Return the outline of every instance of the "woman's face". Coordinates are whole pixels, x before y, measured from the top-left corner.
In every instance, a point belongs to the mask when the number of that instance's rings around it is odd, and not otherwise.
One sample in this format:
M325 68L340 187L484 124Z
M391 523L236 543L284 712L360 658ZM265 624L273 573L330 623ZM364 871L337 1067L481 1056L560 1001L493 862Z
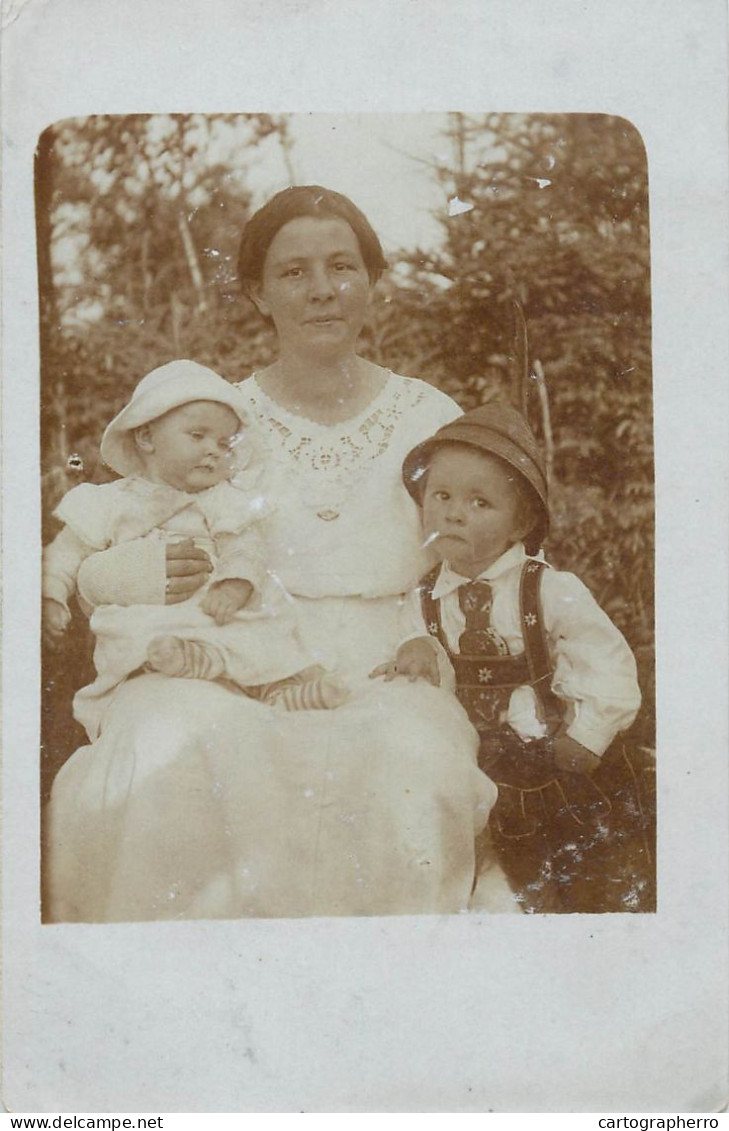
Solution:
M274 322L282 349L296 350L305 354L332 355L353 351L367 314L372 287L356 236L347 222L339 218L300 217L285 224L276 234L267 253L260 283L252 290L251 296L262 314L271 318Z

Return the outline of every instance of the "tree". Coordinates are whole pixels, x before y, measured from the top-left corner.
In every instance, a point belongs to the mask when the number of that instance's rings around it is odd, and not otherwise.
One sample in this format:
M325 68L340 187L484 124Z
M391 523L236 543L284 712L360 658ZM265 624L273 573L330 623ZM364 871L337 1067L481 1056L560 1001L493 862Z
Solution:
M546 374L554 448L551 559L581 575L626 635L639 656L647 699L651 700L653 607L652 385L650 351L650 271L646 159L641 139L628 121L603 115L452 115L449 137L454 155L452 166L435 169L444 193L442 246L434 251L405 252L377 318L373 339L392 364L424 376L450 393L465 409L497 396L519 401L519 307L527 320L532 375L538 360ZM534 397L528 409L534 425L544 433L544 418ZM646 735L651 732L650 705L644 715Z
M266 330L247 302L240 302L234 267L237 242L251 204L241 155L272 138L280 141L286 166L291 171L287 121L267 115L96 116L95 117L61 122L45 131L38 145L36 172L40 287L41 298L42 426L46 512L79 476L104 477L96 456L101 432L145 373L172 357L191 356L233 378L268 353Z

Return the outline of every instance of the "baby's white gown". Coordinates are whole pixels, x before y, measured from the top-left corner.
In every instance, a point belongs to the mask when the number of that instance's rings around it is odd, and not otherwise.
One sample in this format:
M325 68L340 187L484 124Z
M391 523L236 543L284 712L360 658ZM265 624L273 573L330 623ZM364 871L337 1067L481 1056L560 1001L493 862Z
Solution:
M252 377L240 385L260 425L272 464L271 513L265 529L272 570L294 597L304 641L318 661L348 681L352 698L336 711L286 712L260 704L221 685L149 674L131 679L116 690L98 741L74 753L55 781L47 819L47 918L55 922L460 912L468 907L474 871L474 835L484 827L497 791L476 766L477 737L455 697L423 682L369 680L369 671L392 655L400 636L401 596L428 566L421 552L417 511L402 485L400 469L406 451L460 413L453 401L424 383L391 374L379 397L360 415L344 424L323 426L289 414L268 399ZM495 909L503 908L502 880L495 875Z

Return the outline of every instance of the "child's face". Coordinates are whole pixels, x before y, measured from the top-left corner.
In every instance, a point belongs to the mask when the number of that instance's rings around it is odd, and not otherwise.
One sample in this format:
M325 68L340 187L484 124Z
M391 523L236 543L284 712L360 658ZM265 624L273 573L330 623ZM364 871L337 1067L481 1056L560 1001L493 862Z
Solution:
M163 482L180 490L191 493L202 491L229 477L232 473L232 449L235 438L241 427L238 417L228 406L211 401L196 401L178 407L137 430L136 441L142 455L149 478L157 482Z
M426 539L441 559L447 560L456 571L466 577L477 577L514 543L522 539L528 531L529 521L524 512L524 506L507 467L494 457L467 446L453 444L437 449L428 469L423 498L423 526Z

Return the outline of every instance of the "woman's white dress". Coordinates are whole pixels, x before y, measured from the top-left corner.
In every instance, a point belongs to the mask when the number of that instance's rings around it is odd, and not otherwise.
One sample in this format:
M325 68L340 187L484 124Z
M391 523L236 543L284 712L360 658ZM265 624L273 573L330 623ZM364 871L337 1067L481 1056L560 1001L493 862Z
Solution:
M421 549L417 510L402 485L399 467L412 446L460 413L454 402L427 384L390 374L382 392L361 415L343 424L324 426L287 413L267 398L252 377L241 384L261 429L272 467L266 529L270 569L292 596L305 644L318 661L346 680L352 692L347 704L333 711L289 712L264 706L220 684L145 674L127 681L115 693L96 742L77 751L59 773L53 788L47 823L47 918L53 921L84 921L456 912L467 908L473 882L475 834L485 827L496 788L476 767L477 737L453 695L422 682L370 680L369 671L392 655L401 634L402 597L428 565Z

